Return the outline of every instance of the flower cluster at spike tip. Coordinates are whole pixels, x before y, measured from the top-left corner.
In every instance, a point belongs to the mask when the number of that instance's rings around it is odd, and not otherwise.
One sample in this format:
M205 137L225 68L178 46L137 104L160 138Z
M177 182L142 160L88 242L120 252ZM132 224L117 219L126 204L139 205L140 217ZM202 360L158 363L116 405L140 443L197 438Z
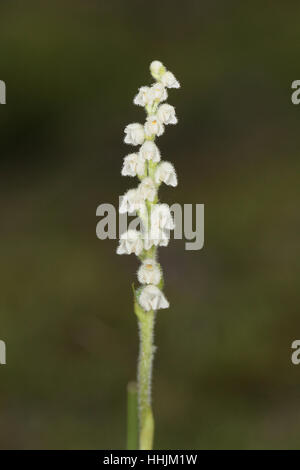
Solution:
M150 86L142 86L139 90L133 101L136 105L144 107L147 115L145 124L133 123L126 125L124 143L140 147L135 153L131 153L125 156L121 173L123 176L138 177L140 182L137 188L130 189L123 195L119 209L120 213L137 213L141 222L141 230L129 230L122 235L117 250L117 254L129 254L134 253L141 261L141 265L138 271L138 279L141 284L137 297L140 306L145 312L169 307L169 303L162 291L162 271L157 259L157 246L168 246L170 235L170 230L174 230L174 222L169 206L158 201L158 187L163 183L175 187L177 183L177 177L174 167L170 162L162 161L160 152L154 140L164 133L166 125L178 123L174 106L164 102L168 97L167 88L180 88L179 83L172 72L168 71L160 61L153 61L150 65L151 76L157 81Z

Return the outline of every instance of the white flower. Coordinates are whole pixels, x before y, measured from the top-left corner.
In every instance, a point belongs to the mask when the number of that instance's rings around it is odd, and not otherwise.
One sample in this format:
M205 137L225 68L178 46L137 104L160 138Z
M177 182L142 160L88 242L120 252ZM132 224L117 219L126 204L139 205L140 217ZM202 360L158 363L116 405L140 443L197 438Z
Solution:
M163 84L158 82L151 86L151 91L155 101L161 102L166 100L168 96L167 91Z
M162 75L160 79L163 85L167 87L168 88L180 88L180 84L176 79L172 72L167 71Z
M143 199L144 200L148 200L152 202L153 202L156 196L156 187L154 181L149 177L147 177L143 179L138 188L139 194Z
M157 111L157 116L160 121L164 124L176 124L178 121L175 112L175 108L171 105L167 104L164 104L160 105Z
M130 154L125 157L121 174L124 176L137 176L135 175L142 176L145 172L145 163L143 159L141 158L139 154L138 154L132 153L134 154Z
M162 246L166 247L168 245L169 241L169 233L164 232L166 231L161 230L157 233L152 233L153 232L151 229L151 233L145 232L143 235L144 245L145 250L148 250L152 248L152 246ZM146 220L146 226L148 222Z
M143 250L143 243L141 235L141 233L135 230L127 230L129 231L122 233L119 245L117 249L117 254L121 255L122 254L131 254L133 253L137 256L139 256Z
M144 86L140 88L138 93L135 97L134 100L134 104L141 106L145 106L149 104L152 105L152 104L155 99L155 94L153 89L147 86Z
M160 61L154 60L156 61L152 61L150 65L150 71L153 78L158 79L166 70L162 63Z
M124 131L126 135L124 139L124 142L128 144L137 145L141 145L144 141L145 137L144 133L144 129L142 125L138 123L133 123L128 125L127 125Z
M155 172L155 181L157 185L163 182L166 184L174 187L177 186L177 176L174 167L171 163L167 162L161 162L158 166Z
M151 229L156 230L160 229L163 230L172 230L176 227L175 226L171 212L169 207L168 204L157 204L152 207L151 216Z
M159 283L161 278L161 272L159 267L157 263L152 259L145 259L139 269L137 274L139 282L142 284L155 284L155 285Z
M154 142L150 141L145 141L143 145L141 147L139 153L141 159L146 160L151 160L154 162L159 162L160 160L160 153L158 148Z
M142 290L138 300L142 308L146 311L161 309L167 308L169 307L169 303L160 289L155 286L150 284L142 288Z
M157 116L153 115L150 116L149 115L145 124L145 132L148 137L155 135L159 136L163 134L164 132L164 127L162 123L158 120Z
M147 242L151 242L155 245L166 246L169 242L170 234L170 230L174 229L175 227L172 215L171 214L169 206L166 204L157 204L152 207L151 214L150 218L151 218L150 236Z
M138 216L139 218L142 223L143 231L144 232L145 228L146 227L147 227L149 222L148 211L147 207L144 201L143 202L140 208L139 207ZM143 234L142 232L143 237L144 239L144 233Z
M140 193L137 189L130 189L123 195L119 210L120 213L132 213L141 209L144 204L144 201Z
M147 251L153 246L167 246L169 242L170 236L170 230L174 229L175 225L170 210L169 206L166 204L156 204L151 207L150 225L149 227L148 219L143 220L143 230L144 246Z

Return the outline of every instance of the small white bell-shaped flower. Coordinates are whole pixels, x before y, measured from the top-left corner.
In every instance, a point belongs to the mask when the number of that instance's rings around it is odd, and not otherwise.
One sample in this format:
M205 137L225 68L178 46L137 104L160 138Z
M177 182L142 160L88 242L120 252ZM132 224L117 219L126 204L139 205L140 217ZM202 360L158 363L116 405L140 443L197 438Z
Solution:
M147 312L151 310L164 309L169 307L169 303L160 289L154 285L150 284L142 288L138 301L142 308Z
M123 233L121 236L118 248L117 249L117 254L121 255L124 254L130 254L134 253L137 256L139 256L143 250L143 243L141 233L135 230L127 230L129 231Z
M160 283L161 277L161 273L159 265L152 259L145 259L141 265L138 271L137 275L138 279L141 284L152 284L156 285Z
M143 176L145 172L145 161L141 158L139 154L134 153L126 156L124 159L123 165L121 173L124 176L131 176L133 177L137 175L139 176Z
M167 246L169 242L170 236L170 230L174 229L175 227L173 218L171 214L169 206L166 204L156 204L151 207L150 228L147 219L145 224L143 224L143 230L146 232L143 234L144 240L144 245L146 250L149 250L153 246Z
M157 204L152 207L151 214L151 228L155 229L168 230L173 230L175 227L174 221L169 207L168 204L163 203L165 204Z
M140 145L144 142L145 138L144 128L141 124L137 123L133 123L128 125L127 125L124 131L125 135L124 142L128 144L136 145Z
M165 247L168 246L170 237L168 232L166 232L162 230L156 231L154 234L154 230L151 230L151 233L147 232L143 233L144 246L145 250L148 250L152 248L152 246L157 246L155 247L161 246Z
M156 169L155 174L155 181L157 185L158 185L163 182L166 184L174 187L177 186L177 176L174 167L171 163L167 162L164 161L159 164Z
M121 214L124 213L128 212L130 214L140 210L144 204L144 200L140 193L138 189L129 189L123 196L119 207L119 211Z
M166 125L171 124L176 124L178 121L176 115L174 106L173 106L166 103L161 105L160 105L157 111L157 116L160 121L164 124Z
M168 94L166 89L164 85L162 83L158 82L155 83L155 84L151 86L151 90L153 97L155 101L160 102L164 101L168 98Z
M149 177L147 177L143 179L138 188L139 194L143 200L148 200L152 202L153 202L155 198L157 193L156 188L154 181Z
M141 106L153 105L152 104L155 99L155 94L153 89L147 86L142 86L144 87L139 88L138 94L135 96L134 100L134 104Z
M163 134L164 132L164 125L160 121L156 115L152 115L148 116L144 127L145 129L145 133L147 137L152 137L156 135L159 136Z
M140 148L139 153L141 159L146 160L151 160L154 162L159 162L161 157L160 156L160 152L158 148L154 142L146 140Z
M180 84L175 77L172 72L168 71L164 72L166 73L163 73L160 79L162 84L166 87L169 88L180 88Z

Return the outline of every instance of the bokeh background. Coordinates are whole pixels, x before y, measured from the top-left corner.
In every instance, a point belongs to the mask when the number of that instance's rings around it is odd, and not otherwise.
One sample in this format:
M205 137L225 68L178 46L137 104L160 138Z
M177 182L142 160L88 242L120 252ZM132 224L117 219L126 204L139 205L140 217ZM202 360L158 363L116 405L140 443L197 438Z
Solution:
M136 258L115 255L116 241L96 239L96 207L103 202L118 203L118 196L136 183L120 175L122 159L130 149L122 143L124 125L144 118L142 109L131 104L139 85L151 83L147 67L154 58L163 61L182 83L182 89L169 91L170 101L176 107L180 125L168 128L159 143L163 156L175 164L181 184L175 189L166 187L160 192L165 203L205 203L205 249L185 252L183 241L172 241L168 248L159 251L166 278L165 291L172 308L159 312L156 327L156 353L153 390L156 422L156 449L269 449L300 448L300 368L291 364L291 342L300 338L299 245L299 169L299 108L291 103L291 82L299 78L299 6L296 2L170 1L95 1L63 0L15 2L0 2L0 78L7 83L7 104L0 106L1 194L0 338L7 342L7 366L0 366L0 447L4 449L124 449L126 441L126 383L135 377L138 344L136 320L133 313L131 285L137 268Z

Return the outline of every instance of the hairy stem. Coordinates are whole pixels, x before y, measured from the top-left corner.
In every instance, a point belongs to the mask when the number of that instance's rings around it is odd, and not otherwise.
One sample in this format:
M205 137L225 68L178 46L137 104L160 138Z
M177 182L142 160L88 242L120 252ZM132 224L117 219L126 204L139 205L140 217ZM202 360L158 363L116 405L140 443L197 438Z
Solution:
M138 450L138 409L137 388L137 384L134 382L129 382L127 388L127 450Z
M151 405L151 393L152 371L153 357L155 348L153 342L154 333L155 311L152 310L148 312L140 312L138 316L140 336L140 346L138 366L138 393L139 415L139 450L151 450L153 447L154 431L154 420ZM157 203L157 196L154 202L147 201L148 229L151 233L151 207ZM147 165L146 173L149 177L154 178L155 169L157 164L148 160ZM144 254L150 259L156 260L157 254L157 248L153 246ZM148 115L154 112L157 108L157 104L151 109L146 109ZM156 140L154 135L147 140Z
M154 421L151 406L151 392L152 370L153 355L154 351L153 338L154 329L155 311L150 311L139 317L140 345L138 368L138 381L139 415L139 424L140 428L139 445L140 450L151 450L153 446L154 425Z

